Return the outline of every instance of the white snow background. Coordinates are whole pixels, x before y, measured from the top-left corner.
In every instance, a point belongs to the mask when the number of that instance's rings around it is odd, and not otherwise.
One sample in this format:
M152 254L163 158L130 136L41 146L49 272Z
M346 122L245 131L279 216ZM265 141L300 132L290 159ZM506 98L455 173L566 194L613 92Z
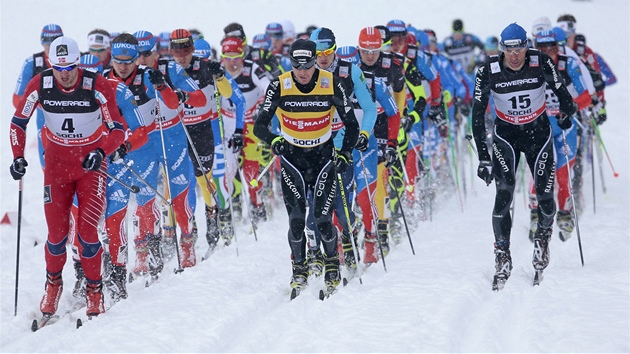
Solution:
M0 351L5 352L629 352L629 230L628 105L629 2L620 0L444 1L283 1L279 0L213 1L117 1L9 1L1 2L1 159L1 214L10 213L13 224L0 226L0 323ZM522 192L515 193L516 205L512 237L513 273L502 292L491 292L494 263L491 217L495 189L472 177L470 164L461 167L468 188L462 212L456 192L434 209L432 221L420 222L411 233L416 252L413 256L407 240L393 248L386 260L387 273L379 262L363 274L363 285L355 280L324 303L316 298L320 283L314 283L294 301L289 301L290 268L286 211L277 208L273 219L259 229L257 243L244 225L237 230L239 257L234 246L217 250L210 259L177 275L173 273L174 263L167 264L162 280L146 289L139 281L129 285L129 298L116 304L108 312L76 329L74 324L81 311L35 333L29 329L44 291L45 274L43 248L47 230L42 205L42 173L37 164L35 122L30 123L26 156L30 164L25 177L20 261L18 314L14 317L18 183L11 179L8 169L12 159L8 139L8 126L13 113L11 97L19 70L26 57L41 50L39 35L43 24L56 23L86 51L88 31L98 27L113 31L149 30L155 34L183 27L200 29L212 45L218 45L224 26L233 20L242 23L249 38L264 31L266 23L292 20L298 32L313 24L333 29L339 45L355 45L361 28L399 18L419 28L434 28L440 41L449 33L452 19L462 18L466 29L484 40L515 20L529 32L533 21L542 15L554 19L567 12L577 17L577 30L586 35L588 44L605 58L620 82L606 90L609 120L601 127L605 145L619 177L615 179L604 154L605 195L596 163L596 210L594 214L590 165L584 172L584 193L587 204L579 221L585 266L581 266L576 234L563 244L555 232L551 246L551 261L541 285L533 288L532 245L527 236L529 218ZM65 287L59 308L61 314L70 302L74 273L70 259L64 271ZM201 232L197 245L198 259L206 249L203 208L196 209Z

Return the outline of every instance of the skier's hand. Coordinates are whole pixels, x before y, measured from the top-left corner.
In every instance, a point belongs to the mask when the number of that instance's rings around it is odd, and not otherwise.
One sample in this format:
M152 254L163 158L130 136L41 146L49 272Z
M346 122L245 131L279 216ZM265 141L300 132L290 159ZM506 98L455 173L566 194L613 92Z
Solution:
M414 122L414 121L413 117L409 116L404 116L401 120L401 126L403 129L405 133L409 133L409 132L413 126Z
M369 143L369 139L368 135L364 132L360 132L357 142L355 146L355 147L358 151L363 152L367 151Z
M431 106L428 113L428 116L438 128L438 131L441 137L446 138L448 135L448 128L446 120L444 114L444 109L440 104L435 106Z
M477 172L478 177L484 181L488 185L492 182L493 178L492 171L493 165L491 161L481 160L479 164Z
M285 140L282 136L278 136L272 140L271 148L273 153L278 156L280 156L284 154L287 150L288 149L287 144Z
M397 154L395 146L388 145L385 150L384 154L385 162L385 166L388 168L394 164L397 158Z
M557 121L558 125L562 130L566 130L570 128L571 128L572 124L571 117L567 115L562 112L559 112L556 116Z
M165 80L164 76L160 70L154 69L150 71L149 75L149 79L152 84L155 85L158 91L162 91L165 87Z
M220 63L214 61L210 61L209 65L210 71L214 77L215 76L218 79L222 78L224 76L225 72L224 68L220 65Z
M113 163L117 161L122 160L131 149L131 144L128 142L124 142L124 143L120 145L120 147L113 152L113 153L109 155L109 160L112 164Z
M348 151L337 151L336 158L334 162L335 166L335 169L337 173L344 173L353 162L352 159L352 153Z
M26 166L29 166L28 165L27 161L21 156L14 159L12 164L10 167L10 172L14 180L19 180L25 175L26 171Z
M186 102L187 101L189 97L189 93L185 91L179 90L175 90L175 92L178 98L179 103L182 104Z
M99 170L103 161L105 154L101 148L97 148L86 155L83 161L82 166L86 171L95 171Z
M238 128L237 128L231 137L228 142L228 147L232 148L233 152L233 153L237 153L243 149L244 143L243 130Z

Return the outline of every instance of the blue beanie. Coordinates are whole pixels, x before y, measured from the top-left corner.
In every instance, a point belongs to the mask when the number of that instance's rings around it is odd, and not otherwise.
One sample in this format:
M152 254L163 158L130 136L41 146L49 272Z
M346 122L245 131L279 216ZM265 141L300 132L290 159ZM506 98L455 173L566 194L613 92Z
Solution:
M85 69L91 71L97 72L102 74L103 72L103 67L101 62L100 62L99 58L94 55L90 54L86 54L82 56L81 55L79 66L80 68Z
M141 30L134 33L134 37L138 40L139 45L138 46L138 51L140 52L153 51L157 51L157 43L158 41L156 37L154 37L152 33L148 31Z
M527 33L522 27L515 23L512 23L505 28L501 33L501 44L506 47L522 46L526 45L527 41Z
M325 50L332 48L336 45L336 39L334 33L330 29L323 27L315 29L310 36L311 41L315 42L316 46L316 50L320 51Z
M60 26L56 24L47 24L49 25L45 25L42 29L41 36L40 35L41 44L49 44L53 42L56 38L63 36L63 32Z
M202 38L197 38L199 39L195 40L193 44L195 49L192 55L203 58L208 58L210 57L212 52L210 44L204 39Z

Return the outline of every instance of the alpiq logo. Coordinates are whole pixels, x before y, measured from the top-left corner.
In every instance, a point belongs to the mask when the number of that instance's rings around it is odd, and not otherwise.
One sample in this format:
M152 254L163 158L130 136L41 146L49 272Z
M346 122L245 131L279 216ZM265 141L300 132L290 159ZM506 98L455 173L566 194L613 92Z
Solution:
M59 44L61 45L57 45L55 53L57 54L55 55L59 57L62 56L67 56L69 52L66 44Z

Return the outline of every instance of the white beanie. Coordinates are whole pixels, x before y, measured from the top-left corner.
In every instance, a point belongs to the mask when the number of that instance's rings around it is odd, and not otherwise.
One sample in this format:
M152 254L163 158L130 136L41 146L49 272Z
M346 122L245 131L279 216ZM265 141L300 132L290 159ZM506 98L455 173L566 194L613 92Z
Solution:
M68 37L63 36L56 39L51 43L48 56L50 61L51 65L60 65L62 66L74 64L79 62L81 53L80 53L78 45L76 41Z

